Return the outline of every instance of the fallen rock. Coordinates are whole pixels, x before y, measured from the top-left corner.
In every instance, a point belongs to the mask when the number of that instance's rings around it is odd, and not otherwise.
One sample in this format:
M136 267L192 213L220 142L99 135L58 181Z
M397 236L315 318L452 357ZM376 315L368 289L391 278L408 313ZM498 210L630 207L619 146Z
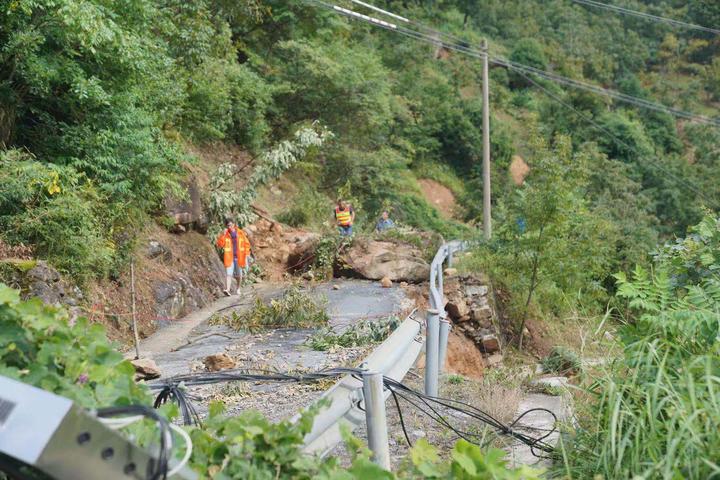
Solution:
M35 267L31 269L26 273L28 277L37 281L47 283L52 283L60 281L60 275L57 270L51 267L46 263L42 261L38 261Z
M416 247L408 244L396 243L384 241L356 241L348 250L341 255L341 261L351 270L364 278L372 280L379 280L386 276L393 281L421 282L428 279L430 270L429 264L423 258L422 252Z
M503 357L500 353L496 353L492 355L490 355L487 359L487 364L490 366L497 366L503 363Z
M147 258L152 259L162 256L164 259L169 260L172 256L168 248L161 244L160 242L152 240L148 243L148 247L146 253Z
M483 285L466 285L464 288L466 296L471 297L482 297L487 295L488 291L488 287Z
M338 285L333 285L332 288L334 290L339 290L340 288L340 286Z
M448 301L446 305L445 304L445 309L450 317L455 320L458 320L470 314L470 310L463 295L460 292L456 291L448 294Z
M135 369L136 375L136 380L150 380L158 378L161 376L161 372L159 368L155 362L151 359L147 358L141 358L139 359L131 360L131 363Z
M383 277L380 281L381 286L384 288L388 288L392 287L392 281L387 277Z
M492 353L496 352L500 350L500 344L498 338L494 335L484 335L481 340L481 344L483 349L486 353Z
M472 320L482 325L489 324L492 317L492 310L489 305L485 305L473 309L470 313Z
M204 365L208 371L218 371L226 369L234 368L236 365L235 361L225 353L224 353L207 356L203 361Z
M458 270L455 268L447 268L444 270L444 274L449 277L452 277L457 275L458 274Z

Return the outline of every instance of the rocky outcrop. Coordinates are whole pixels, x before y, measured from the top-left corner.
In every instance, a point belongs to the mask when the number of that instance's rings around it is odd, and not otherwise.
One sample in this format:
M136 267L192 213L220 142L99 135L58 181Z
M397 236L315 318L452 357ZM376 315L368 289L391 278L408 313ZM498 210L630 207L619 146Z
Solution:
M445 307L448 316L455 325L455 329L474 342L477 347L486 357L486 363L491 366L498 363L498 359L503 357L499 354L501 347L500 337L495 327L495 318L491 292L486 277L469 275L446 278L444 288L446 302Z
M200 183L198 179L195 175L191 175L182 185L186 192L186 196L181 199L171 197L165 200L166 213L175 220L175 232L183 232L190 229L196 230L201 233L206 233L209 222L202 199L202 191Z
M188 276L181 274L177 274L177 276L169 280L157 282L154 288L154 299L156 304L156 308L158 323L162 324L166 321L176 319L184 315L200 308L206 305L208 301L207 297L201 289L194 285L192 281Z
M364 278L372 280L379 280L386 277L392 281L422 282L428 280L430 269L429 265L423 258L423 254L417 247L408 244L383 241L361 240L354 243L348 250L341 254L340 261L351 271Z
M64 279L58 271L44 261L31 260L5 259L0 261L0 281L20 290L21 296L25 298L38 297L46 304L70 307L72 317L77 315L76 307L83 298L82 291Z

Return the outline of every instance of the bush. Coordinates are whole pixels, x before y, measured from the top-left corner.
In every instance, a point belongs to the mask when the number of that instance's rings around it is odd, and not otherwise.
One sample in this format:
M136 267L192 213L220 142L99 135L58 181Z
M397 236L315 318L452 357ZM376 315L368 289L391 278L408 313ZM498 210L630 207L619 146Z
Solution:
M532 38L521 38L515 45L510 55L510 60L522 64L537 68L543 70L547 69L547 60L541 44L536 40ZM510 74L510 83L513 88L523 88L527 87L531 84L518 73L514 72Z
M715 275L702 273L717 270L720 256L720 238L717 234L718 218L707 217L686 240L679 242L676 248L668 247L656 259L652 273L637 267L632 277L617 273L618 298L627 302L626 326L621 330L624 357L611 366L589 389L592 401L587 415L581 418L582 427L564 450L566 467L559 473L578 478L600 474L608 478L672 478L704 479L717 475L717 453L720 448L720 433L715 424L720 415L720 405L717 401L717 372L720 367L720 318L717 313L720 308L720 282Z
M314 188L304 185L303 185L299 193L293 199L289 208L276 216L277 220L293 227L311 226L320 227L329 216L332 209L332 205L329 199Z
M335 347L356 347L381 342L386 338L399 326L400 322L397 317L392 316L385 319L377 321L362 320L348 327L340 334L336 334L332 328L326 328L312 335L306 342L312 349L320 351L325 351Z
M0 152L0 225L6 240L12 244L33 244L35 255L46 258L60 270L71 275L80 282L93 277L101 277L107 274L113 265L115 252L110 234L107 207L102 205L101 197L86 179L69 167L57 167L45 165L15 151Z
M239 314L235 312L228 316L215 316L211 319L210 324L223 324L228 325L238 330L245 329L252 331L269 328L302 328L323 326L327 324L329 320L324 303L313 298L301 290L299 286L293 286L278 299L273 299L266 305L260 298L256 298L254 308Z
M579 373L582 369L582 363L577 353L565 347L559 346L554 346L549 355L542 360L541 364L544 371L564 375L573 375Z

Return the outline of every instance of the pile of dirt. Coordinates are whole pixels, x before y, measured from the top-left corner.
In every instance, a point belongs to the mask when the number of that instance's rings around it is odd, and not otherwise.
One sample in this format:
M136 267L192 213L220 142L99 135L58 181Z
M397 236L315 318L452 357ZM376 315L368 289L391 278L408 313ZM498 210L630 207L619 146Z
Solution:
M452 191L445 186L434 180L428 179L419 179L418 182L421 188L423 195L428 202L435 207L444 218L450 219L454 216L456 208L456 200Z
M512 180L515 185L519 186L523 184L525 179L530 172L530 168L523 158L518 155L513 155L509 168L509 172Z
M448 338L448 343L446 359L446 371L449 373L460 374L469 378L478 379L482 378L486 367L486 363L482 353L478 348L474 341L466 336L463 332L453 329Z
M315 233L282 225L267 218L261 218L246 229L257 263L262 268L264 280L275 282L286 280L293 273L309 266L313 259L313 254L317 245L320 235Z

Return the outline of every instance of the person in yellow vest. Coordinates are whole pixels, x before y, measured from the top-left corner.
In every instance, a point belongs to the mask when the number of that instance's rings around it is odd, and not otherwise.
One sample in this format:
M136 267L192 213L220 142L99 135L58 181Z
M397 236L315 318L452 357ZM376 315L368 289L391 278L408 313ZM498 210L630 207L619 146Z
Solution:
M341 236L350 236L354 233L352 228L355 218L355 213L353 207L341 199L338 199L334 214L338 229Z
M237 288L236 292L239 296L243 278L248 268L250 252L250 243L244 231L238 227L232 219L228 218L225 220L226 228L219 236L217 240L217 246L223 250L223 261L226 272L226 288L223 292L226 296L230 296L233 276L237 281Z

